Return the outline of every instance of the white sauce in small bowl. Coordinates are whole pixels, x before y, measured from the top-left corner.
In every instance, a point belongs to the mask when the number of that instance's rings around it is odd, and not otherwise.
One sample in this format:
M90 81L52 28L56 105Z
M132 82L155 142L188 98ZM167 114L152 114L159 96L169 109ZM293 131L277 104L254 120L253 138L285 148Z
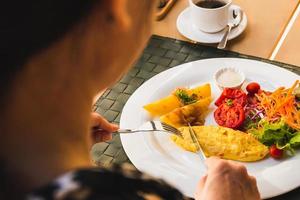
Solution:
M233 68L222 68L221 70L217 71L214 77L217 84L220 89L222 90L225 88L237 88L237 89L241 87L245 80L245 76L244 73L237 69Z

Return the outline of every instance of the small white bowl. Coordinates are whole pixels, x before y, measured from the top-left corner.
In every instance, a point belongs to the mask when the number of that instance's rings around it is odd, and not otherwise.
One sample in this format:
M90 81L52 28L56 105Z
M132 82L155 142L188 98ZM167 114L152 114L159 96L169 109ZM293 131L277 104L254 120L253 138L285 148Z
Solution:
M217 71L214 75L214 79L217 85L220 89L220 90L224 90L225 88L240 89L243 84L245 80L245 74L241 71L240 70L235 68L230 67L228 68L223 68Z

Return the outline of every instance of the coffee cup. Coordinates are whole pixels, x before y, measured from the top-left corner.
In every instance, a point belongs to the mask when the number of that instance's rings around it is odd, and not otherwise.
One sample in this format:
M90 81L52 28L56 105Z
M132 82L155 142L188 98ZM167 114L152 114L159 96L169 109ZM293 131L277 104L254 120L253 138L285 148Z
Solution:
M235 18L236 16L231 16L233 15L237 15L237 17L241 17L242 15L242 11L240 7L236 5L232 5L232 0L189 0L190 9L191 13L191 21L196 29L198 29L204 32L211 33L219 32L225 28L231 18Z

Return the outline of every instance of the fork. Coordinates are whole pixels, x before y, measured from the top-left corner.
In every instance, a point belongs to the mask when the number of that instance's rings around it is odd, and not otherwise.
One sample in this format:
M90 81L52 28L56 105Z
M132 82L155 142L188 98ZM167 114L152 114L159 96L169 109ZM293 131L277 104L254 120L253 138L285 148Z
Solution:
M141 132L165 132L169 133L182 137L182 133L176 128L163 122L157 121L152 121L152 120L147 122L142 126L144 127L145 125L149 126L149 129L118 129L120 130L113 132L116 133L127 134ZM98 127L92 127L93 131L104 131L104 130Z

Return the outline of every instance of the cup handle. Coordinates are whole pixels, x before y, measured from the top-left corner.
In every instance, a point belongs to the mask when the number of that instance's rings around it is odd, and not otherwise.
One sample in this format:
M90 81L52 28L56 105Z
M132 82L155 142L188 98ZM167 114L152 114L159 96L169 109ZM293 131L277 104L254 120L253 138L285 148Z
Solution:
M231 5L229 8L229 20L227 21L232 22L237 25L242 21L243 13L243 11L240 6L235 5Z

